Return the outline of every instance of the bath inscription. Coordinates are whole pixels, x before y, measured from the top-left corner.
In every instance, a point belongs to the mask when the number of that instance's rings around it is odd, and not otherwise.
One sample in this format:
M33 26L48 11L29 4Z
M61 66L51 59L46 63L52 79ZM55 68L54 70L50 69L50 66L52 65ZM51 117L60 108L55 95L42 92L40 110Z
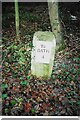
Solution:
M52 42L38 41L36 41L36 48L35 49L36 53L35 57L35 61L39 63L49 63L50 61L51 50L52 46Z

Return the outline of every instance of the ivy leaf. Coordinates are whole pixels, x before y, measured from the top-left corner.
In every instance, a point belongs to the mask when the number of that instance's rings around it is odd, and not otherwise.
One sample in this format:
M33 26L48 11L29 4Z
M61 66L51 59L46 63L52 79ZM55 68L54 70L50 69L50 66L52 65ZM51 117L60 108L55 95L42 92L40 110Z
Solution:
M78 105L80 106L80 101L78 101L77 104Z
M27 79L30 80L31 76L27 76Z
M3 99L7 98L7 94L2 94L2 99Z
M16 100L12 100L11 103L12 107L13 106L16 104Z
M8 88L8 84L2 84L2 89Z
M30 84L26 81L22 81L19 83L23 86L26 86L24 85L28 86Z

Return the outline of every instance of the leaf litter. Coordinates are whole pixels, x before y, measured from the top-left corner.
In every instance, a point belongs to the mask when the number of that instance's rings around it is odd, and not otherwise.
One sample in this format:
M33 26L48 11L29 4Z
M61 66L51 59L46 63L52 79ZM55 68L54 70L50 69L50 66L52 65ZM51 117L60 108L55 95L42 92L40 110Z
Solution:
M70 20L65 23L66 20L64 12L68 12L66 9L62 10L61 15L62 13L62 18L61 18L64 23L63 30L64 34L64 38L66 46L62 51L56 53L54 64L52 72L51 78L47 80L45 80L41 78L35 78L37 77L31 75L31 57L32 41L34 32L35 32L39 30L47 31L45 30L51 31L51 28L49 18L47 5L35 5L34 9L31 5L27 8L24 5L24 11L22 11L23 6L21 6L20 11L20 27L21 25L20 31L21 35L20 42L14 42L15 40L15 33L14 22L11 18L11 23L9 27L5 22L4 22L3 27L3 33L2 62L3 67L2 68L2 114L5 115L20 115L25 116L23 115L30 116L48 116L75 115L80 115L80 61L79 48L80 40L78 35L79 35L80 30L78 26L76 26L77 22L77 20L69 22L71 20L68 15L68 19ZM6 13L5 17L5 19L3 16L3 21L8 18L7 17L6 15L9 15L9 17L8 21L9 23L11 15L13 18L14 14L15 13L11 14ZM73 23L77 31L75 34L75 29L71 28L73 25ZM21 14L26 10L27 9L27 13L26 11L25 14ZM67 29L71 30L67 32ZM13 6L12 9L14 8Z

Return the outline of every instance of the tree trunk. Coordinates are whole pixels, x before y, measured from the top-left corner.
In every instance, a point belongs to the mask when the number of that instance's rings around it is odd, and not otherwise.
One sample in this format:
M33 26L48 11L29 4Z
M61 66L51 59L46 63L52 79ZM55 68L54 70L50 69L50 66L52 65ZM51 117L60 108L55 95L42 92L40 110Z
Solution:
M15 19L16 31L16 39L19 40L20 39L19 32L19 11L18 4L18 0L15 0Z
M56 47L57 50L61 47L62 43L63 39L62 41L61 28L61 27L59 19L59 13L58 6L58 2L53 2L52 0L48 0L48 4L49 12L50 20L52 28L52 30L56 38L57 48Z

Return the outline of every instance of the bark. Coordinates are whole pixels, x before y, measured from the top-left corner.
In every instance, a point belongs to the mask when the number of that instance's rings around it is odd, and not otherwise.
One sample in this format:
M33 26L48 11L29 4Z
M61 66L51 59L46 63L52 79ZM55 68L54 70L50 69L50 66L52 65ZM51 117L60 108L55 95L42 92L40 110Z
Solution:
M52 32L53 32L56 38L57 48L58 50L61 45L63 40L61 33L61 25L59 19L59 13L58 6L58 2L53 2L49 0L48 0L48 4L49 12L50 20L52 28Z
M16 31L16 39L19 40L20 39L19 32L19 11L18 4L18 0L15 0L15 19Z

